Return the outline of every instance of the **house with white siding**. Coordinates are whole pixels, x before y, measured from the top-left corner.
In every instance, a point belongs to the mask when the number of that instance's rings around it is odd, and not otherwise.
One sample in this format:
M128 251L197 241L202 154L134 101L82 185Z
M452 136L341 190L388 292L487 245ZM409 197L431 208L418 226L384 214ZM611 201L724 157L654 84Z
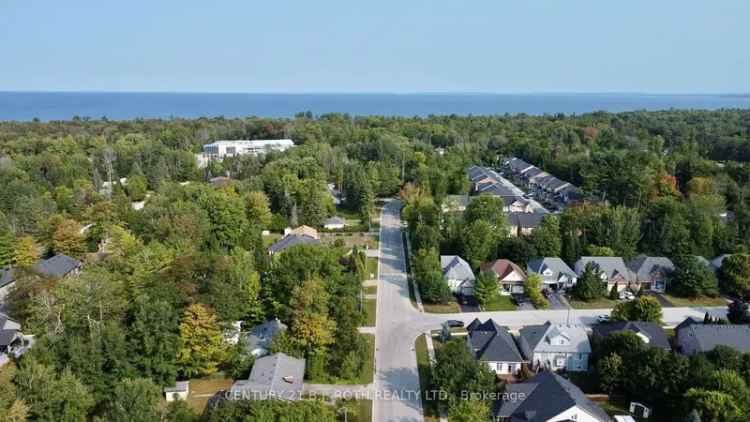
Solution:
M520 348L526 358L534 368L544 368L549 370L588 371L588 361L592 350L585 327L579 325L553 324L549 321L542 325L526 326L519 331L519 342Z

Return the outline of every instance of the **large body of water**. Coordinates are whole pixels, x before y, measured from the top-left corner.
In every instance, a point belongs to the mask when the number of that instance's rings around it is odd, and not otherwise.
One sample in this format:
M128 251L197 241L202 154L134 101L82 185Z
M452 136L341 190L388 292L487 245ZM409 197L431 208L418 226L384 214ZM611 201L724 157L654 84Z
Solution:
M75 92L0 92L0 120L28 121L37 118L43 121L71 119L75 116L95 118L106 117L110 119L159 118L179 117L188 118L220 116L231 117L247 116L278 117L290 117L299 112L310 111L316 115L333 112L342 112L357 115L417 116L440 115L488 115L524 113L534 115L562 113L575 114L597 111L616 112L638 110L750 108L750 95L660 95L638 94L371 94L239 94L211 93L133 93Z

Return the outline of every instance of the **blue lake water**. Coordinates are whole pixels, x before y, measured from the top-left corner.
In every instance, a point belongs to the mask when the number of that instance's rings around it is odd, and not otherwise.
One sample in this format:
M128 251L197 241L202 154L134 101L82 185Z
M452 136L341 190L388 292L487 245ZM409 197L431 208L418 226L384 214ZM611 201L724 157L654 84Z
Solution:
M333 112L340 112L357 115L417 116L440 115L483 115L524 113L534 115L562 113L575 114L597 111L617 112L639 110L750 108L750 95L660 95L638 94L387 94L247 94L205 93L128 93L82 92L0 92L0 120L28 121L37 118L43 121L71 119L75 116L97 118L106 117L110 119L159 118L179 117L188 118L219 116L232 117L248 116L277 117L290 117L299 112L310 111L316 115Z

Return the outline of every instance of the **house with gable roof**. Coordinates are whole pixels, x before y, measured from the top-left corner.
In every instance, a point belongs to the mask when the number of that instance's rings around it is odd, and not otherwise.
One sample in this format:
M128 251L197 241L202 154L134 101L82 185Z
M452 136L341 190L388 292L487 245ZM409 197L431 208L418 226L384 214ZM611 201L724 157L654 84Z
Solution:
M475 276L469 264L459 256L451 255L444 255L440 257L443 274L451 290L455 294L466 295L470 296L474 294Z
M467 326L468 335L467 340L468 347L478 360L484 363L494 372L499 375L514 375L520 370L524 360L514 340L507 327L501 326L489 319L483 323L477 318Z
M499 285L499 291L501 295L520 294L524 293L524 283L527 277L524 271L516 264L506 259L498 259L493 261L482 263L479 268L483 272L493 272L497 277Z
M645 290L651 290L661 292L666 290L669 274L676 269L670 258L662 257L654 257L641 254L626 264L634 275L634 288L638 290L642 285Z
M506 422L611 422L611 419L605 411L591 400L575 385L566 379L552 372L544 371L524 382L506 385L506 392L494 404L492 410L492 420Z
M574 371L587 371L589 358L592 350L585 327L580 325L553 324L549 320L545 324L528 326L521 329L519 333L519 343L522 353L534 368L544 368L555 371L559 370Z
M619 257L596 257L586 256L580 258L574 265L575 271L579 278L582 276L585 271L586 267L589 263L593 264L602 282L606 284L607 291L610 291L615 284L619 292L635 282L635 276L625 263L623 259Z
M544 257L535 259L529 261L527 265L527 273L536 273L540 275L543 281L544 285L555 290L570 288L576 284L577 280L577 275L574 270L569 267L563 260L557 257Z

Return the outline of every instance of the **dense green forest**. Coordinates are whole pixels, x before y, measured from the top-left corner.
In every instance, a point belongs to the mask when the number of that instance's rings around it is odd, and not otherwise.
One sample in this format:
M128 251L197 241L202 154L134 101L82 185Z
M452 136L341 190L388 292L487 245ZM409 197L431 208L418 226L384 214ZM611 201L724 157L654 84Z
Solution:
M695 254L706 257L750 251L750 110L599 113L571 116L518 116L399 118L301 114L292 119L222 118L117 121L80 119L62 122L0 122L0 266L13 265L18 271L16 286L8 298L9 314L38 339L32 349L0 376L0 408L14 420L75 421L97 417L114 421L186 421L198 418L179 401L163 409L158 403L162 385L221 371L235 378L246 377L252 363L238 349L224 345L222 332L237 320L247 327L276 316L290 326L288 332L274 344L274 349L307 358L307 377L331 382L352 380L361 368L364 340L359 336L363 253L339 245L298 246L272 258L267 254L262 231L281 232L286 226L321 226L324 219L337 212L326 187L331 182L344 193L343 211L369 221L378 198L402 196L414 250L418 250L428 296L438 302L450 294L434 274L436 254L459 253L474 265L499 255L523 264L532 256L559 256L570 263L594 248L608 248L616 256L632 257L640 252L677 258ZM464 217L441 217L440 206L446 195L468 192L467 167L473 163L498 167L503 157L515 155L579 186L590 201L563 211L530 236L510 238L503 233L504 217L492 201L475 201ZM268 139L292 138L297 146L283 153L234 157L199 169L195 157L203 144L219 139ZM26 269L39 258L63 252L86 263L79 277L48 280ZM724 292L750 299L750 260L744 259L719 279ZM236 409L220 409L210 420L242 420ZM216 176L230 176L235 182L217 188L207 181ZM328 409L304 411L331 419ZM274 413L274 404L255 411ZM102 188L124 177L127 183ZM142 209L134 209L132 203L146 200Z

